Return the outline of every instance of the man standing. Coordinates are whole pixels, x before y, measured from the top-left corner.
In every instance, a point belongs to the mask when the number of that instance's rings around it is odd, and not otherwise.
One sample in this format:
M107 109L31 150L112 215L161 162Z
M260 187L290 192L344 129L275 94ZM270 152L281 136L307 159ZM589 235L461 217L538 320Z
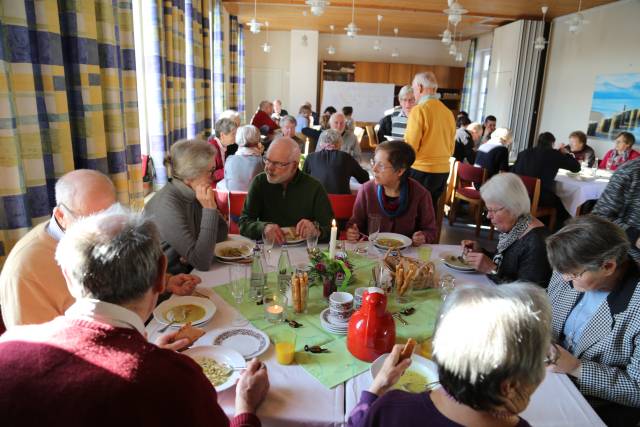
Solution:
M265 156L265 172L254 177L248 192L239 222L241 234L252 239L260 239L263 231L277 243L281 244L286 240L281 227L291 227L297 236L304 238L320 230L320 239L327 239L330 231L330 222L333 217L333 212L326 192L320 182L298 169L301 154L298 144L290 138L280 137L271 144Z
M379 143L386 140L385 136L388 135L399 138L404 138L408 119L411 110L415 104L415 99L412 87L409 84L401 88L398 94L398 97L400 108L381 119L377 135Z
M260 131L262 135L266 136L269 141L273 138L273 134L275 130L279 128L278 124L272 120L271 116L273 112L273 104L269 101L264 101L260 102L259 108L254 115L251 120L251 124L257 127Z
M418 181L431 193L433 204L437 206L439 198L445 188L449 171L449 159L454 152L456 127L453 114L439 99L437 92L437 81L435 75L431 72L417 73L412 83L413 91L418 103L411 111L407 124L405 139L407 143L413 147L416 153L416 160L410 170L410 176Z

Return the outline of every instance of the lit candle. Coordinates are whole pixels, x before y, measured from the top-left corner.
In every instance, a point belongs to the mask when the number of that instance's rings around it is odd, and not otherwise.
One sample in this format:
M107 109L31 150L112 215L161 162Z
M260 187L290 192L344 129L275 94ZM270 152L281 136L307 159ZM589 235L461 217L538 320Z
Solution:
M305 144L304 155L307 156L309 151L309 139L307 136Z
M283 313L284 309L282 306L278 305L273 305L266 308L267 312L275 316L277 316Z
M332 224L330 236L329 251L329 257L330 259L334 259L336 250L337 236L337 228L335 219L332 219Z

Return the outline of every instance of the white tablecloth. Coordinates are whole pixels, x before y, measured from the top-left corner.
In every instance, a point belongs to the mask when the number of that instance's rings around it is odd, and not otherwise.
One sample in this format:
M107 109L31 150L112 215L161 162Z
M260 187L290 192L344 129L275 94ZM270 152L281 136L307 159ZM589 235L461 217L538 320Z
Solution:
M589 200L595 200L599 198L609 182L610 174L609 172L601 170L598 171L596 180L590 181L582 181L576 178L568 176L566 170L560 169L555 179L555 193L561 200L565 208L572 216L576 216L581 205Z
M301 367L295 365L283 366L276 363L274 352L271 348L259 358L267 365L271 387L268 395L258 412L264 426L283 427L294 426L327 427L344 425L361 392L369 386L371 379L368 371L330 390L318 382ZM533 396L531 404L522 416L535 426L604 426L593 410L565 375L550 374ZM198 288L202 293L210 293L217 310L212 320L202 328L208 331L194 345L211 345L215 333L230 325L237 311L209 289L229 282L228 266L216 263L209 272L193 272L204 280ZM456 279L456 285L472 283L491 283L484 274L467 274L447 269L438 260L445 251L458 252L460 246L444 245L433 245L431 258L440 272L452 274ZM235 392L232 388L218 394L218 401L228 415L233 415ZM292 265L309 262L305 247L288 248ZM160 326L154 319L147 327L150 339L155 339ZM280 250L275 249L270 258L270 264L276 265ZM418 256L413 248L405 252L410 256Z

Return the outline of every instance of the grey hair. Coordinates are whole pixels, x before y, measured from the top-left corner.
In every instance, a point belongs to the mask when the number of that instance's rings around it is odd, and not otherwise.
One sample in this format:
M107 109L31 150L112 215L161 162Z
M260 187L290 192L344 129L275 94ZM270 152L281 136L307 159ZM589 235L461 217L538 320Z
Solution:
M291 138L282 136L281 136L274 139L267 150L267 155L273 147L279 145L284 144L288 145L290 152L289 161L299 161L301 153L300 148L297 142Z
M440 383L448 393L458 401L477 410L487 410L504 403L500 385L506 380L514 380L525 386L536 386L543 380L545 373L545 356L551 344L551 307L544 289L530 283L513 283L496 286L489 286L477 284L458 287L446 299L439 313L433 343L433 356L438 368Z
M333 122L338 116L342 116L346 121L346 116L341 112L336 112L332 114L329 119L329 123Z
M210 144L204 141L193 139L185 139L174 143L171 147L168 159L171 166L171 175L175 178L182 180L192 180L199 176L208 170L210 161L216 154L216 149Z
M560 230L546 239L547 256L553 269L561 273L568 273L573 274L582 270L596 271L601 268L606 261L615 260L618 265L624 262L628 255L630 244L624 231L617 225L603 218L593 215L584 215L572 219Z
M398 100L400 101L405 97L408 95L414 95L413 93L413 89L411 85L404 85L400 90L398 94Z
M236 122L231 118L222 118L217 120L215 124L215 133L218 138L223 134L229 134L239 127Z
M478 122L473 122L468 125L467 125L466 129L469 131L475 131L481 133L483 128L482 124Z
M287 123L291 123L295 126L297 125L297 121L296 118L291 115L282 116L279 122L280 127L282 127Z
M92 298L115 304L120 304L136 300L151 288L160 274L165 273L159 270L162 253L158 229L150 219L145 219L141 213L133 213L118 205L103 212L81 219L68 229L56 248L55 259L66 275L71 293L75 298Z
M103 179L107 185L112 189L114 196L116 192L115 186L109 177L98 171L89 169L77 169L62 176L55 184L55 194L56 204L59 205L63 204L70 209L74 209L76 204L75 202L75 198L80 186L85 184L84 180L78 179L79 175L84 175L96 179Z
M224 111L220 114L219 119L225 118L229 118L233 120L234 122L239 123L240 121L240 112L239 114L236 110L232 110L230 109Z
M320 135L318 139L318 146L332 145L338 148L343 144L343 139L341 135L336 131L331 129L328 129L323 131Z
M246 125L238 128L235 140L237 145L241 147L246 146L250 147L257 146L260 142L260 132L258 128L252 125Z
M272 102L267 100L264 100L260 102L259 107L260 110L264 110L268 105L272 105Z
M413 84L419 84L426 88L432 88L437 89L438 83L436 77L434 73L430 71L424 71L426 72L417 73L413 80Z
M529 213L531 209L531 204L528 192L520 177L512 173L501 173L495 175L484 184L480 189L480 193L481 197L485 203L494 203L502 206L513 215L517 217Z
M505 128L497 128L492 132L490 140L494 141L498 141L502 143L503 145L512 141L513 137L512 133L509 129Z

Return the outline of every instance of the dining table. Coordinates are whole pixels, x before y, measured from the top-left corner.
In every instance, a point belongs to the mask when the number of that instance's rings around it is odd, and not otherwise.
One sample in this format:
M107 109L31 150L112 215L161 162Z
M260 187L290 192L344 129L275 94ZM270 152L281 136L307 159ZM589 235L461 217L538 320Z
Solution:
M356 374L328 388L325 381L301 362L308 356L300 350L296 352L294 364L282 365L277 363L273 344L268 349L258 358L266 365L270 384L269 392L257 413L265 427L280 427L297 426L322 427L346 425L351 411L358 401L361 391L366 389L372 381L368 363L358 361L347 352L339 353L344 359L345 368L355 361L360 369ZM547 372L545 379L533 395L529 406L522 416L534 426L605 426L595 412L566 375ZM211 345L215 336L232 325L242 313L221 292L230 281L230 266L216 261L209 271L192 271L203 280L196 289L198 293L208 297L216 306L215 316L208 322L200 327L207 332L195 342L194 346ZM465 273L447 268L442 262L442 257L448 253L459 253L460 247L453 245L424 245L418 248L410 247L402 251L403 255L433 262L438 275L449 274L454 277L456 286L474 283L493 285L485 275L477 273ZM396 321L397 336L402 338L404 329L430 336L434 326L440 299L440 289L419 291L429 293L430 297L425 304L433 309L404 318L409 324L421 319L419 324L405 326ZM350 258L359 257L362 268L357 268L358 263L354 263L353 275L356 280L356 286L366 286L371 278L371 266L380 266L384 255L372 245L365 246L366 254L357 255L351 250L362 249L362 243L358 247L346 243L345 248ZM218 402L228 416L234 416L235 387L218 392ZM286 247L292 266L309 265L309 257L305 246ZM153 319L147 324L147 334L150 341L154 341L161 333L162 324ZM266 264L266 272L274 272L281 248L274 248L268 256ZM344 337L336 337L336 341L327 344L336 350L344 344ZM262 323L251 320L247 327L252 328ZM327 304L323 299L319 304ZM393 297L389 295L390 305Z
M597 200L604 191L610 180L612 172L604 170L597 169L594 176L589 167L588 170L576 174L564 169L560 169L557 174L555 179L554 188L555 193L560 199L568 213L574 217L580 215L581 206L586 202L590 200Z

